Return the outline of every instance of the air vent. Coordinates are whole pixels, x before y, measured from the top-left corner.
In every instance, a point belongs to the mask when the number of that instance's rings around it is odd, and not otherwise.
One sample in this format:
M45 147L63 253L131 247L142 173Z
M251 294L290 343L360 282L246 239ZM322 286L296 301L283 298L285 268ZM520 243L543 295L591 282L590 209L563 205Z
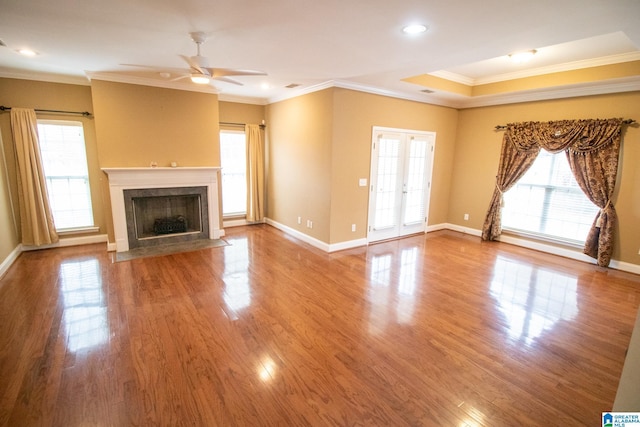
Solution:
M425 89L420 91L426 94L431 94L435 92L435 91L429 89Z
M301 85L299 84L291 83L293 84L290 84L284 87L287 88L295 88Z

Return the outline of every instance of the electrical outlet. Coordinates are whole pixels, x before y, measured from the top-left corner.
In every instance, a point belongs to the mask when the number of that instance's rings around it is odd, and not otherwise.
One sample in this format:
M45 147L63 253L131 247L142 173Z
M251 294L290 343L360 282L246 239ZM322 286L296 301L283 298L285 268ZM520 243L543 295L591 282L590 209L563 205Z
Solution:
M470 214L466 213L464 215L464 220L467 221L469 220L469 215Z
M355 232L356 230L356 224L352 224L351 229L352 232Z
M301 218L299 215L297 218L297 223L300 224L301 224Z
M313 223L310 219L308 222L309 226L309 228L313 229L311 228L313 228Z

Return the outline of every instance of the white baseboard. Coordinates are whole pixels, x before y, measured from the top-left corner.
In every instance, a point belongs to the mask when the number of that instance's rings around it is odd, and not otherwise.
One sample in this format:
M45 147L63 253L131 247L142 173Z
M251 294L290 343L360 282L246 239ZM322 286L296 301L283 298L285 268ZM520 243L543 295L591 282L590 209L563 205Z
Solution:
M75 246L80 245L92 244L99 243L108 242L108 237L105 233L100 235L85 236L66 238L62 238L56 243L48 245L36 246L22 245L22 251L28 251L61 247Z
M449 223L443 223L434 225L427 227L427 232L437 231L442 230L450 230L479 237L482 235L481 230L471 228Z
M330 245L317 239L307 235L299 231L280 223L265 217L265 223L274 227L288 234L313 246L326 252L329 252Z
M624 262L619 261L615 260L611 260L610 263L609 267L618 270L632 273L640 275L640 265Z
M6 273L13 263L18 257L22 251L22 248L20 244L0 263L0 278Z
M305 242L319 249L329 253L340 251L357 247L366 246L368 243L366 238L357 239L349 241L340 242L335 244L328 244L285 225L267 218L264 220L267 224L272 226Z
M224 220L223 223L223 228L231 227L244 226L249 225L262 224L266 223L266 219L259 221L252 222L245 219L231 219L229 220Z
M366 237L358 239L331 244L329 246L329 252L333 252L345 250L369 245Z
M251 224L245 220L247 219L236 219L234 220L227 220L223 221L223 228L234 227L247 225Z
M499 239L500 242L511 244L551 254L592 264L597 264L596 260L582 253L580 249L565 248L531 240L525 239L515 236L503 235ZM326 252L332 252L362 246L369 245L366 238L332 244L328 244L320 241L299 231L266 218L266 223L275 227L313 246ZM450 230L479 237L483 234L481 230L449 223L442 223L427 226L427 233L442 230ZM613 260L611 260L609 268L636 274L640 274L640 265Z
M542 242L525 239L519 237L502 234L498 240L501 242L531 249L546 253L584 262L596 265L597 261L583 253L581 249L575 249L559 247ZM482 234L481 230L470 228L448 223L428 227L428 231L434 231L446 229L455 231L480 237ZM640 265L620 261L611 259L609 268L636 274L640 274Z

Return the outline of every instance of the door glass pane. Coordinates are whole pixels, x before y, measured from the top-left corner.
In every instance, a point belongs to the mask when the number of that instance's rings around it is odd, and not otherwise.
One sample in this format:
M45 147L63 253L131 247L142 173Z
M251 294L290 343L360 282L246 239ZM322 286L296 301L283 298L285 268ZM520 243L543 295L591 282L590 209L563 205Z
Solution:
M425 179L425 160L427 152L427 141L418 139L411 138L409 142L409 149L408 166L405 191L406 191L405 209L403 223L405 225L424 221L424 200L426 180Z
M374 221L374 229L378 230L384 228L394 227L397 223L396 217L397 207L397 202L398 166L400 150L400 139L380 137L378 141L378 154L376 196L376 205Z

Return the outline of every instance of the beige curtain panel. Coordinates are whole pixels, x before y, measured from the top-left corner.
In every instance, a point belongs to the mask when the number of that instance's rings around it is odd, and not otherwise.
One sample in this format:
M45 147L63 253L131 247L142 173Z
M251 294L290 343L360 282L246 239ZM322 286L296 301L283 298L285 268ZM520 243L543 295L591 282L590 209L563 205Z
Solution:
M482 240L495 240L501 233L501 211L503 200L502 194L507 191L520 179L533 163L541 148L553 153L565 152L572 171L579 185L586 195L600 210L592 225L585 242L584 253L596 259L600 266L609 266L613 247L614 231L617 224L617 216L612 199L616 183L623 119L570 120L546 122L528 122L508 124L504 136L495 189L482 230Z
M16 108L11 108L11 127L15 150L18 174L18 184L21 233L21 243L25 245L32 245L39 246L58 242L59 238L56 232L50 207L40 153L38 138L36 115L34 109Z
M247 216L246 218L248 222L256 222L263 221L265 213L264 167L265 159L265 153L263 131L259 125L249 124L246 127L247 173Z

